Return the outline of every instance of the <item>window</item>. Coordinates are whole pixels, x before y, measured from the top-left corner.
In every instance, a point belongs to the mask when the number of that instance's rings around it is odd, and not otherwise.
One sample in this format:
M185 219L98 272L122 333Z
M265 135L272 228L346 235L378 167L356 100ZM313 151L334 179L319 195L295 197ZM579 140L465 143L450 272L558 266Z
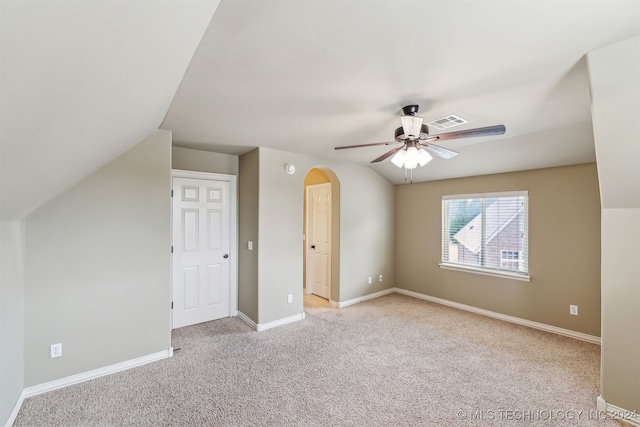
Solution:
M467 269L493 274L512 276L521 276L528 281L528 191L523 191L511 192L473 194L467 195L447 195L442 198L442 266Z
M516 270L516 271L520 269L521 255L521 251L505 250L501 250L501 259L500 261L502 269L512 270Z

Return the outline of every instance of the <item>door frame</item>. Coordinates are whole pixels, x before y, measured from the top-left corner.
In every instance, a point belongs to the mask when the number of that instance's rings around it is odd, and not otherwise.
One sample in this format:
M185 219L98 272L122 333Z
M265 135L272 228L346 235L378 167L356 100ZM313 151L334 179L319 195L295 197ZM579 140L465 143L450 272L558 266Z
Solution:
M330 218L329 231L331 238L329 249L333 255L333 210L333 187L331 182L325 183L308 185L305 187L306 197L306 221L305 231L306 261L305 294L312 294L313 286L312 287L313 279L313 259L310 246L311 244L310 233L313 214L311 208L311 201L310 194L313 189L321 187L328 187L330 192L330 199L332 202L332 206L330 212ZM328 300L331 301L333 282L332 272L333 266L333 259L330 257L331 267L329 273L329 296Z
M215 181L222 181L229 182L230 186L230 226L229 250L231 258L229 262L229 279L230 285L229 300L230 316L238 316L238 261L237 198L237 177L233 175L175 169L171 169L171 181L170 185L172 197L170 210L171 212L171 241L172 249L174 244L173 239L174 234L173 223L173 178L188 178ZM173 330L173 310L172 306L174 293L173 272L173 255L170 260L170 281L171 285L170 300L170 320L171 330Z

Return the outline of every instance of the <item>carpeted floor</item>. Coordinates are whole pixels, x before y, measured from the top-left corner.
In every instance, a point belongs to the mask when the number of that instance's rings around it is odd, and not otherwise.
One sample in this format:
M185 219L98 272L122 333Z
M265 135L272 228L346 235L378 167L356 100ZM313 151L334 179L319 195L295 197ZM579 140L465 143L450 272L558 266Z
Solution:
M172 358L26 399L14 424L18 426L364 426L547 425L616 426L625 424L606 418L596 410L596 398L599 394L600 347L596 345L520 326L401 295L393 294L340 309L325 310L308 316L304 321L257 333L236 317L175 330L172 346L182 348Z

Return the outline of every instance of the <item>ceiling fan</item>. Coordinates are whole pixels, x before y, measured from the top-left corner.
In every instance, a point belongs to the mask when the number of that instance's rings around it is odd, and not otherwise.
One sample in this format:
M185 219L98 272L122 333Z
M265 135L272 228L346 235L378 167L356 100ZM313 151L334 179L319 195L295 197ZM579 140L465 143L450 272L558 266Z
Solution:
M431 142L471 137L501 135L505 133L505 125L498 125L446 133L429 136L428 125L422 124L423 118L416 116L419 105L409 105L402 108L404 114L401 118L402 126L395 129L395 142L389 142L373 143L335 147L336 150L385 145L402 144L370 162L377 163L393 156L391 160L396 166L405 168L405 174L407 169L412 170L419 165L423 166L432 159L432 155L440 158L447 159L457 156L457 152L434 144Z

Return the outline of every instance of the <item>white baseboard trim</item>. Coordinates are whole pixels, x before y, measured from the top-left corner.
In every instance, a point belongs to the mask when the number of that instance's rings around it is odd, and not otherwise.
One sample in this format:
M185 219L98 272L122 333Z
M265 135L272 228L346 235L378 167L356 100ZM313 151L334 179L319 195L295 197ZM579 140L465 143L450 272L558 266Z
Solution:
M18 399L6 423L5 422L5 427L12 427L18 414L22 404L23 404L25 397L25 390L23 390Z
M420 293L399 288L394 287L370 294L344 301L338 301L330 300L330 305L337 308L342 308L368 300L376 298L393 293L397 293L432 302L490 317L516 324L525 326L597 344L601 344L601 338L596 336L591 335L533 321L499 313L460 303ZM268 329L304 319L304 312L299 315L292 316L275 321L262 324L257 324L238 310L238 316L250 326L257 331L263 331Z
M249 326L253 329L256 330L257 328L257 324L250 318L242 312L239 309L237 312L237 316Z
M26 398L87 381L93 379L147 364L153 362L169 358L173 356L173 346L168 349L148 355L82 373L62 378L41 384L27 387L23 390L6 424L7 427L12 426L22 404Z
M598 396L596 401L597 405L597 410L600 411L604 411L606 412L607 403L606 402L601 396Z
M173 346L169 349L148 355L93 370L41 384L25 388L25 398L33 396L90 380L143 365L160 360L173 357Z
M255 330L259 332L287 324L299 321L304 320L305 316L304 312L296 315L290 316L270 322L259 324L258 323Z
M394 292L396 288L390 288L363 296L344 301L336 301L330 300L330 303L333 307L342 308L368 300L380 297Z
M607 417L610 417L617 420L621 420L635 426L640 426L640 414L637 413L637 411L631 411L623 409L614 405L608 404L601 396L597 396L597 408L599 412L606 413Z
M549 325L512 316L499 313L452 301L435 297L420 293L399 288L393 288L394 292L420 299L483 315L505 321L557 334L589 342L597 344L601 344L601 338L599 337Z
M273 328L305 319L305 313L303 312L299 314L287 317L270 322L259 324L256 323L242 312L238 310L238 317L242 320L253 329L260 332Z

